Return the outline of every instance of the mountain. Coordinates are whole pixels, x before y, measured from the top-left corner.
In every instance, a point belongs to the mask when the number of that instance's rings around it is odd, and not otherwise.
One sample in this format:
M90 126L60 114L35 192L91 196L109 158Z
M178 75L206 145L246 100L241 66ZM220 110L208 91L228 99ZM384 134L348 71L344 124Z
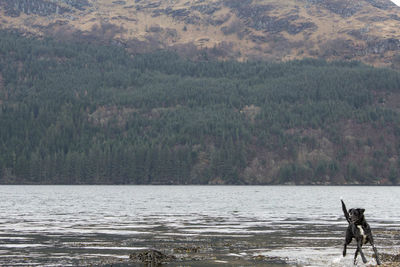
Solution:
M209 0L54 0L0 0L0 24L3 29L15 29L41 36L52 36L57 39L70 40L76 39L90 41L109 42L126 48L133 53L151 52L161 48L175 51L182 55L192 58L203 57L205 52L210 57L241 60L254 59L281 60L311 58L358 60L377 66L400 67L400 8L388 0Z
M396 185L400 183L400 73L395 69L400 68L400 9L388 0L195 0L109 0L0 0L0 183L57 184L375 184Z

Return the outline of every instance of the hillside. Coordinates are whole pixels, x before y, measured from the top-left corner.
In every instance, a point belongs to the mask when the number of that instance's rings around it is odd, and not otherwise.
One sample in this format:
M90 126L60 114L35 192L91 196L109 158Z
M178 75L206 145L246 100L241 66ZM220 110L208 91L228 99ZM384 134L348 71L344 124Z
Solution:
M89 44L56 41L49 38L40 39L0 30L0 183L65 184L323 184L398 184L400 172L400 74L392 70L375 68L356 62L313 60L289 61L285 63L221 61L190 61L170 52L161 52L132 56L123 48L112 45Z
M150 52L160 48L167 48L190 58L212 57L222 59L236 59L240 60L253 59L283 60L309 58L342 59L358 60L377 66L387 66L400 67L400 9L389 0L231 0L95 0L0 0L0 24L3 29L17 29L37 35L52 36L57 39L70 40L76 39L109 43L125 47L132 53Z

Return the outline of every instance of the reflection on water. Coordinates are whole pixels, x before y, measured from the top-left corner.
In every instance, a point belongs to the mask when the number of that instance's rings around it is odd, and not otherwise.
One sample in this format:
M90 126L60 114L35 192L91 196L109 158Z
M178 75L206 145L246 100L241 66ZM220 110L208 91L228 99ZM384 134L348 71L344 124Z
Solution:
M130 251L148 248L156 248L173 253L176 248L189 245L199 247L205 258L213 259L216 263L244 261L254 266L254 259L261 256L281 258L293 265L324 266L342 266L351 262L355 246L350 246L347 257L343 259L341 253L345 229L347 225L341 210L339 197L343 197L348 207L362 207L366 209L365 215L373 230L378 251L398 252L400 247L399 237L400 223L399 187L303 187L281 186L266 187L258 186L36 186L0 186L0 265L84 265L90 262L100 263L102 258L128 259ZM372 260L372 251L368 245L365 249L367 259Z

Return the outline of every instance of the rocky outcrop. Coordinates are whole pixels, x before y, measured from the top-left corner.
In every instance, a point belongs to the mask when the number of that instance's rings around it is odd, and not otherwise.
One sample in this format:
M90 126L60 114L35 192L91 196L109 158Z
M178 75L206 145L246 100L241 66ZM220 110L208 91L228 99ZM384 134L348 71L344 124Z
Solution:
M73 11L69 8L65 7L66 4L72 8L80 10L84 10L89 4L88 0L60 0L56 1L34 0L0 0L0 6L4 7L5 13L8 16L15 17L19 17L21 13L27 14L28 15L32 14L42 16L47 16L55 14L61 14ZM65 4L63 6L59 4Z
M161 2L144 3L143 3L140 1L134 1L138 4L135 5L136 10L139 11L145 10L148 9L157 8L161 6Z
M62 14L71 10L60 6L54 3L41 0L21 0L17 1L13 0L0 0L0 6L3 6L5 10L5 14L12 17L18 17L22 13L28 14L33 14L41 16L48 16L54 14Z
M367 48L367 52L370 53L375 54L379 54L384 53L388 51L396 51L400 50L400 39L389 38L387 39L382 39L370 41L367 42L368 47Z
M257 20L263 17L268 12L273 10L274 9L274 5L254 5L252 4L252 0L242 0L244 1L238 0L234 0L230 1L226 1L224 4L230 8L236 13L238 17L248 20L255 19Z
M132 253L129 257L131 261L146 264L150 266L156 266L176 260L176 257L172 255L167 255L161 252L156 250L151 249L149 250L141 251Z
M311 22L306 22L292 23L290 22L298 19L298 15L293 15L287 17L281 18L265 16L257 19L253 19L253 23L249 26L258 30L264 30L268 32L274 33L278 33L284 31L288 32L290 34L296 34L301 32L307 29L316 28L315 24Z
M349 17L355 14L362 9L363 5L372 5L373 7L385 10L389 10L397 6L393 2L384 0L366 0L362 1L356 0L305 0L309 3L313 5L317 5L325 8L332 12L337 14L345 18Z
M377 8L385 10L389 10L396 6L393 2L389 1L381 0L364 0L373 6Z
M61 2L66 4L76 9L81 10L85 10L87 6L88 7L92 5L87 1L89 0L58 0L58 2Z
M390 18L395 20L400 21L400 16L393 14L390 16Z
M351 59L360 56L364 56L372 54L383 54L390 51L400 51L400 40L392 38L384 39L379 39L365 40L365 44L361 45L355 45L351 40L339 39L327 41L325 44L321 45L321 55L324 57L339 57L343 59Z
M310 4L320 6L328 10L345 18L350 17L362 9L362 5L361 1L355 0L305 0ZM373 1L375 0L370 0Z
M203 14L207 15L211 15L215 13L217 11L221 9L221 6L217 3L211 3L213 4L209 4L199 5L191 7L192 10L194 10L198 11Z
M267 12L274 10L275 6L273 5L254 5L251 0L245 0L243 1L228 1L224 4L231 8L237 15L237 16L245 21L246 25L254 29L268 32L273 33L278 33L284 31L288 32L290 34L296 34L310 28L314 28L317 26L311 22L302 22L292 23L300 18L295 14L290 16L282 17L269 16Z

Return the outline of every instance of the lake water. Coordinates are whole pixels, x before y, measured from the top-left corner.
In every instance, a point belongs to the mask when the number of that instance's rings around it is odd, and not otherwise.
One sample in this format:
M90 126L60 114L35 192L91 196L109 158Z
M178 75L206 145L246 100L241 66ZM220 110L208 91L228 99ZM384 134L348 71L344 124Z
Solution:
M170 254L187 254L183 248L197 248L196 261L189 261L185 266L229 265L246 266L275 266L280 263L280 259L288 265L297 266L338 266L351 265L355 249L354 242L349 246L347 258L341 256L344 233L347 225L341 209L340 196L344 199L348 208L361 207L366 209L365 215L372 228L378 251L392 254L400 252L400 187L390 187L244 186L0 186L0 266L6 265L75 266L112 262L129 263L129 253L147 248L154 248ZM374 263L370 246L366 245L364 251L370 263Z

